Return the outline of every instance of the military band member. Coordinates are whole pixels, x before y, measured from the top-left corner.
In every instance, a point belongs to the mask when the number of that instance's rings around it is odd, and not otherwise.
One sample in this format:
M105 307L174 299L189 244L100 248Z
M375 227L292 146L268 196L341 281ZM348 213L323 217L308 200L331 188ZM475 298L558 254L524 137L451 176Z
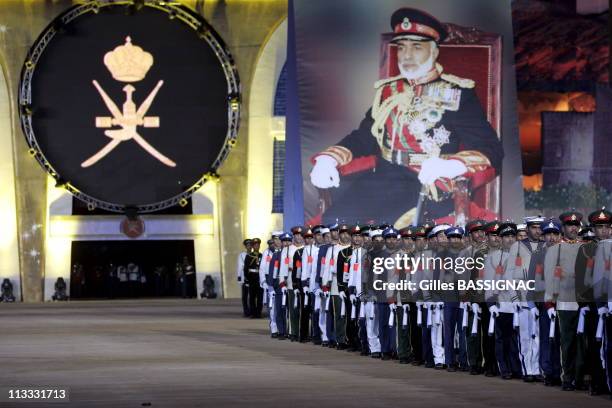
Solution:
M594 295L594 273L595 256L600 242L610 238L610 224L612 220L612 214L604 208L590 213L588 219L593 231L594 237L583 244L578 253L576 261L576 283L577 299L580 306L577 339L577 354L582 355L585 361L585 373L580 373L578 365L576 376L578 378L588 375L590 379L589 387L591 395L598 395L606 391L607 387L605 379L605 374L600 357L601 339L597 340L597 327L599 319L599 308Z
M545 244L532 254L529 269L529 278L535 280L535 290L533 294L534 299L538 302L539 314L540 347L539 351L541 372L544 376L544 385L548 386L561 385L560 346L558 324L557 319L551 320L544 302L545 290L544 265L546 253L549 248L553 247L561 241L561 225L552 219L550 219L541 225L543 239ZM551 339L550 335L551 331L550 326L551 324L555 325L554 335Z
M372 227L369 233L371 240L371 247L367 253L362 268L362 292L360 299L364 306L364 317L366 321L366 327L368 342L368 348L372 358L379 359L382 357L381 350L381 345L379 337L379 325L378 302L381 297L378 291L374 287L374 283L380 276L374 272L374 260L381 257L384 246L384 240L382 236L383 231L376 227Z
M596 336L602 343L602 366L604 367L608 391L612 394L612 317L609 316L612 309L612 239L607 239L599 242L595 257L593 276L593 295L597 304L598 322Z
M328 249L326 257L326 263L327 267L324 272L322 279L322 289L330 298L328 312L328 318L332 318L335 336L334 341L338 349L343 350L348 348L346 333L348 297L348 288L346 284L348 281L348 270L351 252L351 238L348 225L342 224L339 228L339 242ZM343 280L346 275L346 282Z
M259 271L259 277L260 285L263 289L264 293L264 302L268 309L270 333L272 338L278 337L278 329L276 323L276 318L274 304L274 288L268 284L272 281L269 274L272 258L275 252L280 250L280 238L279 240L280 233L274 232L271 237L271 239L267 241L268 246L264 251L262 255Z
M578 212L571 210L560 215L564 237L562 242L548 249L545 257L544 268L546 286L545 297L547 312L551 320L558 317L560 333L562 378L562 389L566 391L575 390L576 386L583 387L582 378L576 379L577 365L579 373L584 365L583 357L577 355L577 349L576 334L578 326L579 308L576 297L575 272L576 260L581 244L578 240L578 232L583 216Z
M304 228L301 226L296 226L292 228L293 239L293 243L290 247L290 257L293 253L290 271L288 278L288 289L291 293L289 307L289 318L291 330L291 341L303 341L304 339L300 337L300 330L301 314L303 307L303 294L301 285L302 263L302 253L304 246L304 236L303 238Z
M523 379L527 382L534 382L540 375L539 352L539 309L527 290L515 292L513 300L518 315L519 333L519 355L523 372ZM541 224L545 221L541 216L525 218L526 239L515 242L510 249L508 265L511 271L511 275L515 281L522 281L527 282L529 278L529 268L532 254L542 248L545 244L541 240Z
M311 336L312 332L310 323L314 302L314 298L311 293L310 288L310 278L315 261L316 255L315 253L317 249L314 236L315 234L313 228L308 227L303 234L305 243L301 253L301 268L299 276L301 296L300 311L300 341L305 342L312 340Z
M328 330L327 326L328 314L326 310L327 304L327 295L323 293L322 286L322 277L326 267L326 257L328 249L333 246L331 232L328 227L322 226L320 231L323 241L322 245L319 246L317 254L317 261L316 268L314 268L311 277L311 289L315 296L315 311L314 315L319 317L317 323L321 337L321 345L324 347L329 347L333 332Z
M358 224L351 228L352 252L349 264L348 290L351 307L351 323L356 329L357 338L349 338L349 343L364 356L369 355L369 349L365 310L365 296L362 283L363 275L363 268L367 266L367 251L363 246L363 230ZM370 228L367 229L369 234Z
M459 281L466 280L466 274L457 272L453 267L446 267L447 260L451 260L456 261L463 249L463 245L462 241L465 231L460 227L449 227L444 233L448 241L446 250L438 253L438 255L443 261L439 277L440 281L452 285L454 289L450 290L444 290L443 294L444 304L444 314L443 323L445 364L449 372L455 372L458 368L467 372L467 360L465 340L465 331L463 315L467 312L467 304L464 291L460 291L458 288ZM455 353L455 338L458 337L459 353ZM465 321L467 327L467 314Z
M320 281L317 274L318 268L320 265L319 248L324 244L323 233L326 226L318 225L313 228L314 238L314 245L308 250L312 259L312 264L305 263L310 270L308 275L303 275L303 280L306 276L310 295L311 313L311 334L313 345L321 345L323 340L321 330L319 325L320 317L321 296L315 293L318 289L320 292Z
M396 300L395 321L397 336L397 355L400 364L408 364L414 361L414 357L415 351L412 344L412 336L410 312L411 306L413 302L412 291L408 288L397 291ZM406 227L398 231L401 238L398 254L410 257L413 255L414 243L412 239L412 227ZM411 270L403 267L398 267L397 271L398 275L398 281L411 281L412 275Z
M503 148L495 132L488 122L474 90L474 81L447 74L437 61L439 52L438 45L448 36L445 27L432 16L417 9L401 8L391 16L391 27L393 31L392 46L397 49L397 62L400 75L378 81L374 86L376 90L373 104L358 128L336 144L316 154L310 176L313 186L324 189L332 188L333 205L323 215L325 221L339 217L358 218L363 214L377 214L384 207L385 214L394 222L414 207L422 187L426 188L428 196L425 207L434 218L448 215L453 209L452 198L442 198L442 193L451 189L452 179L461 176L472 177L472 188L490 181L501 167ZM358 166L353 160L374 155L376 171L366 171L341 179L338 171L347 165ZM395 191L398 181L404 186L393 200L388 200L388 191ZM359 205L355 205L353 198L360 196Z
M522 378L522 372L518 354L518 344L514 329L514 317L516 310L512 302L513 293L508 290L498 290L494 288L484 292L488 303L492 321L490 325L494 329L495 341L495 351L500 373L503 379ZM501 248L489 252L485 262L485 280L512 280L511 270L508 263L510 249L516 240L516 225L508 220L499 226L499 235L501 239Z
M377 298L377 311L379 327L378 334L381 347L381 359L386 360L396 358L397 354L395 318L395 313L397 308L396 301L397 303L396 291L387 287L376 290ZM374 279L378 279L383 283L395 283L399 281L398 277L399 273L395 265L395 254L402 255L399 239L399 231L392 227L388 227L383 232L384 246L378 257L385 260L392 259L391 268L383 262L382 272Z
M427 325L430 329L432 350L435 367L437 369L446 369L443 331L444 319L444 302L443 291L436 288L434 288L424 291L424 295L428 314L427 317ZM447 250L448 242L445 232L450 226L446 224L441 224L433 227L428 234L429 240L429 250L427 256L430 258L437 258ZM435 281L439 280L440 274L439 265L430 262L426 267L424 272L425 280L431 281Z
M484 302L484 295L477 290L469 290L466 294L466 300L469 304L466 334L466 344L467 360L471 375L477 375L482 373L483 367L482 344L481 338L483 331L481 326L482 318L482 308L480 304ZM470 240L470 244L466 248L462 250L459 256L465 259L470 259L475 260L479 257L483 263L487 251L485 227L487 222L479 218L466 223L466 231ZM480 269L475 261L473 266L466 271L466 278L475 282L482 278L480 275Z
M414 326L412 326L416 335L411 338L417 336L420 338L414 342L420 345L420 354L417 354L415 349L415 360L414 365L425 364L425 368L433 368L435 365L433 359L433 354L431 342L431 334L427 322L427 317L429 313L429 298L425 296L425 292L420 286L422 281L428 279L427 267L422 260L417 267L412 279L415 284L416 293L413 293L415 300ZM413 257L422 259L423 260L432 255L431 251L427 249L427 236L433 225L425 224L416 227L413 234L414 244L414 248Z
M524 224L517 224L517 242L524 241L522 240L528 239L528 233L527 231L528 227L527 223L522 223Z
M244 275L249 286L249 302L250 318L261 318L262 304L263 296L262 289L259 282L259 270L262 254L259 252L261 240L255 237L252 241L252 246L251 251L247 253L244 263Z
M244 274L244 264L247 253L250 252L252 245L252 239L244 239L243 244L245 250L239 254L237 262L237 280L241 287L241 296L243 308L243 317L249 317L251 313L249 309L249 287Z
M287 311L288 291L285 280L289 266L292 260L289 254L289 247L294 239L290 233L284 233L279 237L282 244L282 249L274 254L271 265L272 273L273 285L275 292L276 321L279 332L278 340L283 340L288 337L287 326Z

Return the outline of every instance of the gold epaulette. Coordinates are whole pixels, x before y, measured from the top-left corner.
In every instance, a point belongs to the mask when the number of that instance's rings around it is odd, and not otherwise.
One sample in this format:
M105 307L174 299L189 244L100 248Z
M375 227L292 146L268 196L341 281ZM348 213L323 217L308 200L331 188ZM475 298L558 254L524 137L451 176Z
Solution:
M399 75L397 76L391 77L379 80L374 83L374 88L377 89L386 84L392 82L399 80L403 78L401 75Z
M467 78L462 78L451 74L443 73L442 75L441 73L441 78L446 81L459 86L459 87L466 88L474 88L475 84L476 83L472 80Z

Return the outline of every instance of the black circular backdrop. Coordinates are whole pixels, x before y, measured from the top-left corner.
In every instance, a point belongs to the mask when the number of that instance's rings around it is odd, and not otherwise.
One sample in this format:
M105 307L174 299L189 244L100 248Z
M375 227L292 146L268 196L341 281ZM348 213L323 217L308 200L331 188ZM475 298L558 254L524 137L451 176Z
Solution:
M95 12L87 11L60 27L58 21L67 21L81 6L73 7L56 19L41 35L32 48L24 66L20 91L22 123L31 151L60 183L67 182L72 192L90 204L116 211L122 211L129 207L137 207L142 213L174 205L190 195L201 183L206 172L214 172L233 144L237 133L239 91L238 78L230 56L220 39L201 17L181 6L154 7L146 6L136 11L127 7L108 3ZM128 84L114 79L103 61L106 53L124 44L127 36L131 37L132 44L153 55L153 64L143 80L130 83L134 87L133 100L137 109L159 82L164 81L145 116L159 117L159 127L137 127L136 132L157 150L176 163L176 167L168 167L150 154L133 139L122 141L104 157L89 167L81 167L82 163L112 141L103 131L122 127L97 128L95 118L112 116L92 82L96 80L121 111L127 96L122 88Z

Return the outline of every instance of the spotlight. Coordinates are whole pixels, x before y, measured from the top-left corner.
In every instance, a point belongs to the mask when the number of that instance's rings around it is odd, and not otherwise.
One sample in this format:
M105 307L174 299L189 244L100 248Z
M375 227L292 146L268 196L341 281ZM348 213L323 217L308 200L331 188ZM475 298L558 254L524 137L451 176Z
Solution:
M186 207L188 204L188 200L186 198L182 198L179 202L179 205L182 207Z

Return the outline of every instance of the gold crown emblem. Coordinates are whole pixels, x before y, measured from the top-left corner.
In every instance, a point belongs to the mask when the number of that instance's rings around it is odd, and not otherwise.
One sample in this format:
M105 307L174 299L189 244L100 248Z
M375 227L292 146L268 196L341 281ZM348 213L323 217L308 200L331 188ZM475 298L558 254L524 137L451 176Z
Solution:
M599 219L606 219L606 217L603 211L602 211L599 216Z
M149 53L145 51L140 47L133 45L129 36L125 39L125 44L117 47L112 51L106 53L104 57L104 63L115 79L122 82L136 82L143 79L153 64L153 56Z
M571 219L573 221L577 220L576 219L576 215L574 214L572 214Z

